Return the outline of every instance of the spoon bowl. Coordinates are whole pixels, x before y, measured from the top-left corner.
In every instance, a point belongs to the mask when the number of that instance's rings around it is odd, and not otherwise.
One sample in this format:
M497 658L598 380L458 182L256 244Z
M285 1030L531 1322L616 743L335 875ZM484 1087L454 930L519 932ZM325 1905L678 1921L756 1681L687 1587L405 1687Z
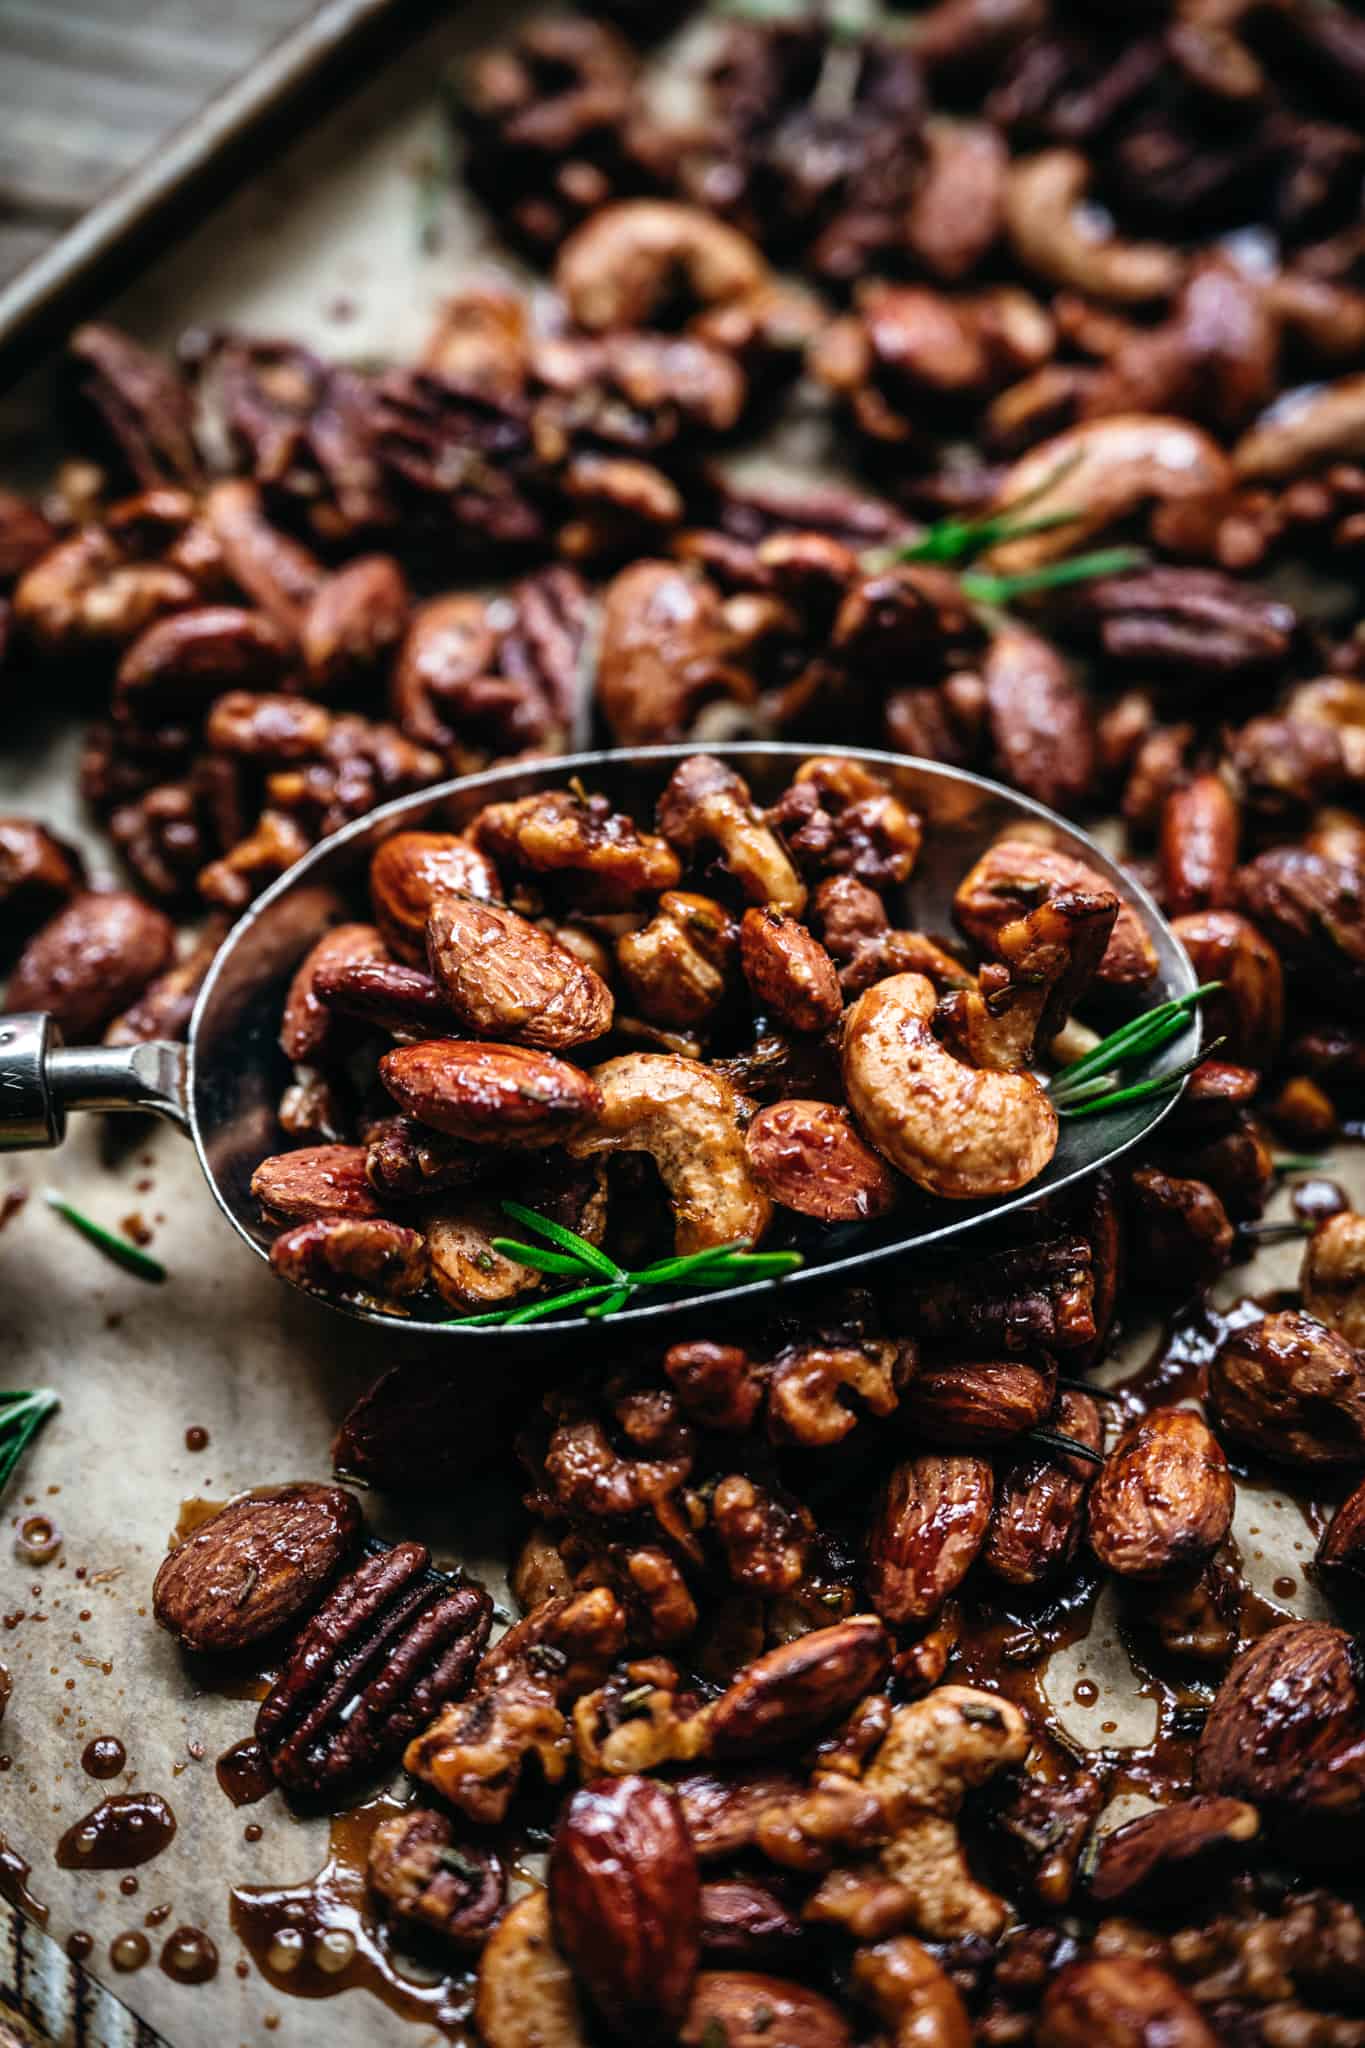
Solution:
M67 1108L148 1108L175 1120L192 1138L214 1199L238 1235L265 1260L274 1235L249 1189L261 1159L289 1147L276 1111L292 1070L277 1042L284 997L294 970L323 931L363 900L369 860L385 838L410 829L461 830L483 805L562 787L572 778L635 818L648 818L677 764L700 749L685 744L574 755L492 769L388 803L318 844L255 902L226 937L200 993L184 1047L156 1044L126 1049L62 1048L44 1017L0 1018L0 1148L59 1143ZM954 891L979 856L1006 832L1021 831L1085 860L1139 916L1155 948L1158 968L1145 998L1153 1003L1190 995L1197 985L1192 964L1149 895L1092 840L1046 808L990 780L941 764L871 750L748 741L706 749L745 777L758 804L772 804L806 758L837 756L877 772L924 822L923 844L915 870L891 908L893 922L939 934L951 933ZM1096 1172L1154 1131L1178 1098L1178 1088L1093 1118L1063 1119L1057 1149L1045 1172L1015 1195L963 1203L934 1200L909 1188L894 1214L880 1222L801 1233L804 1266L791 1275L688 1296L647 1297L617 1313L613 1325L653 1323L822 1282L850 1282L888 1260L937 1249ZM525 1344L535 1328L559 1339L599 1327L581 1314L549 1319L531 1328L462 1327L328 1298L328 1304L348 1316L465 1345ZM1197 1052L1200 1022L1196 1015L1152 1060L1151 1073L1172 1073Z

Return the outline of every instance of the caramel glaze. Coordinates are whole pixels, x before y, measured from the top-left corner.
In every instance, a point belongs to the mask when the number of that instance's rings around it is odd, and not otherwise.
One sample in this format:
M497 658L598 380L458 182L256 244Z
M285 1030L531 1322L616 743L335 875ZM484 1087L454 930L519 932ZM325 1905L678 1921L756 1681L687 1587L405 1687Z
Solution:
M168 1846L176 1832L176 1818L164 1799L155 1793L134 1792L112 1795L67 1829L57 1845L56 1860L60 1868L78 1870L126 1869L150 1861Z
M217 1761L215 1769L219 1785L234 1806L254 1805L269 1795L275 1788L275 1780L263 1748L253 1736L234 1744Z
M28 1881L31 1874L31 1865L0 1836L0 1897L41 1927L45 1927L51 1914L48 1906L37 1899L29 1888Z
M277 1992L314 2000L362 1987L403 2018L433 2026L451 2038L472 2043L472 1970L448 1971L449 1958L435 1957L433 1969L421 1969L415 1958L398 1954L387 1926L376 1920L368 1893L366 1873L370 1841L380 1822L404 1810L403 1804L384 1794L332 1820L328 1858L315 1878L294 1886L233 1886L230 1895L230 1924L262 1974Z

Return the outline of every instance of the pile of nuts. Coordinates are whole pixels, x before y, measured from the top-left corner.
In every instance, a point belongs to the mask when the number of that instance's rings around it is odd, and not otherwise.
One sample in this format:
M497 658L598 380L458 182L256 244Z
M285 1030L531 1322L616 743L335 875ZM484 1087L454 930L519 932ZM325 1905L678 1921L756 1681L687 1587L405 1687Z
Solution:
M1035 1071L1087 992L1140 994L1156 973L1157 953L1137 911L1072 854L1012 838L993 844L960 882L955 916L989 956L978 974L921 930L895 928L881 891L908 881L924 834L886 780L852 757L811 757L766 813L733 766L702 753L682 760L659 796L656 833L582 788L555 787L483 806L461 833L397 829L375 851L368 872L368 921L337 922L312 945L289 986L279 1043L294 1069L280 1109L286 1130L315 1141L261 1160L251 1186L268 1220L283 1227L270 1253L277 1271L311 1289L409 1305L428 1287L453 1308L488 1310L544 1289L547 1276L505 1253L499 1188L640 1266L648 1259L764 1240L785 1218L826 1226L870 1223L892 1212L906 1187L955 1201L1013 1193L1038 1177L1058 1145L1058 1115ZM649 1238L645 1159L666 1207L658 1241Z
M519 24L465 67L453 93L468 185L546 283L463 282L417 361L358 368L271 336L191 333L170 364L103 324L72 337L72 389L92 434L41 500L0 491L0 671L13 697L95 700L80 776L118 881L30 816L0 818L0 931L11 1008L49 1009L76 1043L179 1036L228 921L336 825L450 775L601 741L695 746L655 818L625 819L573 787L489 807L461 834L398 834L381 848L357 919L320 935L283 1018L289 1139L257 1176L281 1267L307 1286L402 1306L433 1290L456 1312L530 1300L542 1280L492 1249L503 1189L622 1257L874 1219L890 1204L1027 1186L1053 1139L1031 1062L1084 990L1137 1006L1152 964L1109 890L1033 839L989 849L956 901L969 960L901 914L921 829L890 792L818 752L835 738L977 769L1080 821L1112 819L1206 982L1216 1049L1150 1144L1080 1198L1035 1206L987 1253L752 1325L616 1354L549 1394L520 1447L528 1522L513 1582L523 1616L495 1643L486 1594L434 1572L420 1545L362 1546L355 1503L330 1486L248 1497L170 1556L156 1614L200 1654L280 1653L260 1738L290 1796L339 1803L403 1755L418 1792L376 1837L370 1883L392 1933L477 1959L477 2024L489 2048L676 2041L687 2048L1363 2046L1365 1924L1342 1886L1365 1803L1365 1679L1353 1625L1365 1566L1365 1222L1329 1193L1293 1296L1203 1321L1191 1307L1256 1245L1285 1160L1359 1133L1365 1092L1365 639L1355 587L1365 540L1365 28L1328 0L954 0L694 24L666 68L691 71L687 114L660 105L651 41L694 9L616 0ZM392 1491L445 1490L507 1447L507 1414L459 1381L397 1367L347 1418L338 1464ZM1105 1586L1164 1712L1150 1775L1065 1742L1034 1679L1046 1653ZM1264 1479L1314 1512L1325 1618L1293 1620L1251 1595L1230 1532L1239 1486ZM708 749L747 735L799 741L808 764L764 814ZM1108 1351L1126 1306L1185 1313L1166 1363L1116 1391ZM794 418L844 480L756 485L736 466ZM991 1098L980 1147L946 1156L934 1116L968 1084ZM505 1832L550 1811L548 1884L527 1887ZM1109 572L1068 576L1082 552L1121 544Z

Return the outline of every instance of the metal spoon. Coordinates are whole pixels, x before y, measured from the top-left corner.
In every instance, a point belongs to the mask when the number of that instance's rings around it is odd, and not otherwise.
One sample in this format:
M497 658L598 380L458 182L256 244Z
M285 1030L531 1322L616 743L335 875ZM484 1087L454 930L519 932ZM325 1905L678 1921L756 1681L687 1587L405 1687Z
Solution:
M216 1202L241 1237L265 1260L274 1234L250 1193L251 1174L262 1158L288 1147L275 1111L291 1071L276 1041L285 991L301 958L329 924L353 913L375 847L396 831L419 828L461 829L484 804L565 786L571 777L636 818L648 819L673 769L697 747L675 746L584 754L489 770L387 804L320 843L256 901L224 942L197 1001L186 1044L152 1043L126 1048L66 1048L48 1017L35 1013L0 1018L0 1150L57 1145L70 1110L152 1110L188 1132ZM1022 827L1088 862L1139 914L1157 950L1158 970L1148 995L1152 1003L1190 994L1197 984L1190 961L1147 893L1089 838L1043 807L996 783L955 768L875 751L748 741L709 749L745 777L758 803L771 803L811 755L838 755L877 771L924 821L924 846L896 922L937 933L951 930L953 892L980 854L1007 831ZM910 1201L882 1224L845 1227L804 1244L806 1266L780 1282L759 1281L682 1300L647 1298L612 1319L617 1324L660 1320L818 1281L849 1280L877 1262L960 1237L1091 1174L1144 1138L1168 1114L1178 1090L1097 1117L1063 1121L1059 1147L1045 1172L1018 1195L973 1203ZM531 1329L471 1329L393 1316L340 1299L328 1304L388 1330L440 1333L451 1342L527 1344ZM1154 1060L1154 1072L1172 1071L1197 1051L1199 1025L1194 1019ZM554 1339L600 1327L579 1314L535 1326Z

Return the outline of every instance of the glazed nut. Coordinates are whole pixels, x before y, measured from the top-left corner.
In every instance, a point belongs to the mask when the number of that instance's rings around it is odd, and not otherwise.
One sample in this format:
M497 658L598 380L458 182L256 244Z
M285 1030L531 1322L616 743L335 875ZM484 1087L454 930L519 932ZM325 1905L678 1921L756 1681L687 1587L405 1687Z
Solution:
M469 841L450 833L404 831L382 842L371 862L369 885L375 921L394 955L418 967L426 967L426 923L434 902L442 895L454 892L489 904L498 901L501 892L496 872L487 857Z
M745 236L704 210L659 199L621 202L601 209L571 236L560 251L555 272L556 285L577 327L590 332L657 327L683 283L698 308L723 306L750 298L768 283L768 268L757 248Z
M721 593L708 581L674 561L635 561L613 578L604 597L598 667L598 703L618 745L648 744L686 738L704 708L714 704L745 706L756 696L756 683L739 661L740 645L728 622Z
M927 1452L898 1464L884 1481L867 1536L865 1572L871 1604L887 1624L897 1628L934 1617L963 1580L986 1539L994 1491L991 1464L978 1457Z
M330 1297L353 1297L372 1304L374 1300L401 1301L421 1291L428 1279L429 1267L428 1247L421 1232L383 1217L360 1217L331 1214L293 1225L274 1240L270 1253L270 1265L281 1277L310 1292Z
M1160 832L1161 893L1169 915L1177 917L1229 906L1233 897L1240 820L1236 803L1221 776L1211 773L1196 776L1168 797L1163 809Z
M733 769L711 756L696 753L683 762L674 773L658 804L658 827L665 837L685 854L715 853L751 902L798 916L805 906L806 891L780 839L755 808L747 785Z
M728 2048L771 2048L774 2042L782 2042L784 2048L851 2048L852 2034L838 2008L823 1995L796 1982L758 1972L731 1970L708 1970L697 1976L683 2027L677 2037L681 2048L709 2048L712 2042L724 2041Z
M231 1501L172 1550L157 1571L152 1600L154 1618L188 1650L210 1654L234 1653L270 1638L302 1618L317 1604L358 1537L362 1520L355 1496L337 1487L297 1481L288 1485L259 1489Z
M1101 873L1061 850L1007 837L994 843L963 879L954 896L954 916L962 929L984 953L993 953L1000 931L1051 896L1074 890L1089 895L1111 893L1111 886ZM1095 979L1106 988L1135 991L1145 988L1158 970L1156 950L1135 908L1123 900Z
M256 1732L278 1781L294 1792L315 1798L385 1768L442 1707L466 1692L491 1630L492 1601L475 1583L453 1585L429 1571L430 1553L420 1543L406 1542L371 1554L339 1581L296 1640L279 1676L257 1710Z
M1020 263L1047 282L1075 290L1091 298L1131 304L1166 298L1178 290L1185 264L1178 251L1156 244L1128 244L1114 236L1100 237L1080 226L1077 216L1091 178L1091 166L1079 150L1053 149L1014 162L1005 179L1004 224Z
M427 952L431 971L459 1025L481 1036L553 1052L566 1050L604 1035L612 1023L613 998L599 975L546 933L515 912L462 895L446 894L434 901L426 923Z
M750 1122L743 1138L750 1175L758 1188L777 1205L825 1222L870 1221L888 1214L898 1200L897 1180L883 1159L866 1144L845 1109L830 1103L788 1098L764 1107Z
M205 741L212 752L272 766L311 761L325 749L333 727L333 716L325 707L293 694L231 690L214 699L205 723Z
M1365 1217L1348 1209L1320 1222L1305 1248L1300 1277L1304 1310L1360 1351L1365 1348Z
M894 974L864 992L845 1015L842 1062L847 1102L862 1131L879 1153L918 1187L950 1200L1011 1192L1036 1178L1052 1158L1058 1139L1058 1118L1050 1100L1032 1074L977 1070L952 1056L929 1028L939 1000L933 984L920 974Z
M805 926L795 918L775 910L751 908L745 912L740 929L741 966L758 1009L772 1014L780 1024L797 1033L816 1033L830 1028L842 1014L843 1005L837 969L825 950Z
M84 868L79 854L38 822L21 816L0 817L0 944L7 948L25 940L34 930L56 914L84 885Z
M1000 775L1010 784L1054 810L1072 814L1090 798L1096 777L1096 740L1090 700L1077 683L1068 662L1048 640L1021 627L1009 626L993 633L982 665L987 723Z
M407 1040L427 1039L454 1028L456 1021L442 988L431 975L382 955L348 958L340 956L321 962L314 976L314 993L320 1005L328 1012Z
M478 1145L545 1145L564 1141L602 1110L603 1092L591 1076L552 1055L524 1047L440 1038L394 1049L380 1058L379 1075L384 1087L407 1115L446 1134Z
M320 971L335 965L387 957L382 938L375 926L347 922L331 929L310 949L293 976L286 998L278 1043L289 1060L307 1065L322 1059L335 1036L332 1011L318 991Z
M1319 1543L1315 1557L1315 1571L1321 1582L1334 1591L1358 1590L1365 1581L1365 1482L1361 1483L1336 1510Z
M1215 1357L1209 1371L1209 1401L1217 1426L1233 1440L1281 1464L1307 1469L1358 1466L1365 1457L1365 1358L1342 1337L1308 1315L1286 1310L1229 1334Z
M1202 1564L1223 1540L1231 1523L1236 1493L1224 1453L1207 1425L1190 1409L1174 1408L1155 1411L1127 1430L1110 1453L1091 1490L1088 1508L1088 1538L1097 1558L1108 1569L1128 1578L1150 1579Z
M555 1943L547 1892L537 1889L517 1901L497 1924L480 1957L474 2009L478 2035L487 2048L526 2048L533 2042L541 2048L589 2048L589 2038L580 2006L573 1973Z
M403 638L411 606L403 571L391 555L360 556L327 578L318 588L299 622L299 649L310 688L328 695L338 694L366 681L391 655Z
M800 1744L850 1711L862 1696L879 1685L889 1669L891 1645L885 1629L876 1615L856 1615L830 1628L815 1630L764 1654L744 1668L730 1686L707 1710L709 1754L719 1761L750 1757Z
M81 891L32 936L18 959L5 993L7 1010L49 1012L69 1043L87 1042L96 1039L112 1018L130 1006L152 979L171 965L175 950L175 929L168 917L127 891Z
M798 1918L780 1896L769 1887L750 1878L721 1878L700 1886L700 1941L702 1953L713 1963L722 1962L738 1966L756 1964L799 1954L805 1933Z
M274 1155L262 1161L252 1174L251 1191L264 1210L277 1221L306 1221L327 1216L355 1219L376 1218L381 1212L366 1176L366 1152L362 1146L327 1144Z
M1164 2048L1217 2048L1218 2039L1183 1986L1165 1970L1134 1956L1104 1956L1070 1964L1050 1983L1039 2014L1036 2038L1040 2048L1095 2048L1095 2043L1162 2043Z
M675 1796L665 1785L643 1776L597 1779L576 1792L556 1830L548 1870L549 1897L557 1944L613 2035L626 2043L673 2037L686 2012L699 1957L700 1890L697 1860Z
M114 689L115 708L144 719L155 706L156 714L182 718L191 715L210 699L230 690L269 691L280 685L289 660L289 644L265 614L230 606L211 606L183 611L150 624L128 648L120 663Z
M770 1204L751 1178L738 1119L739 1107L734 1091L723 1077L694 1060L663 1054L627 1054L604 1063L583 1080L599 1097L591 1116L566 1140L570 1154L578 1159L617 1152L641 1151L652 1156L665 1187L673 1214L676 1251L684 1254L745 1239L756 1243L770 1220Z
M623 981L640 1013L655 1022L682 1030L703 1024L725 998L729 983L729 971L736 952L737 930L726 908L711 897L670 889L661 896L652 918L637 930L624 934L617 943L617 963Z
M1172 928L1188 952L1201 983L1214 981L1222 984L1203 1007L1208 1037L1224 1037L1226 1056L1261 1072L1270 1068L1279 1049L1284 1023L1284 974L1279 955L1255 924L1235 911L1215 908L1177 917Z
M487 1164L488 1154L420 1124L414 1119L395 1115L370 1126L366 1134L366 1176L379 1198L400 1202L467 1184L477 1178Z
M1194 1772L1200 1791L1250 1802L1291 1839L1295 1854L1312 1861L1353 1854L1365 1805L1365 1682L1359 1644L1345 1629L1302 1620L1272 1629L1239 1655L1222 1682L1200 1739Z
M1083 1530L1085 1500L1095 1469L1086 1459L1055 1454L1025 1445L1017 1457L997 1468L995 1504L987 1540L980 1557L990 1574L1014 1585L1031 1586L1047 1581L1073 1559ZM1098 1405L1089 1395L1065 1388L1049 1423L1056 1432L1096 1452L1102 1447L1103 1432Z
M430 1809L412 1809L381 1822L371 1840L367 1866L368 1882L391 1916L462 1951L480 1948L504 1907L507 1876L495 1851L469 1841L457 1842L449 1818Z
M1056 1366L1042 1355L1032 1360L1025 1358L986 1362L952 1361L937 1363L921 1361L900 1403L899 1418L914 1436L931 1443L969 1449L1002 1445L1043 1422L1053 1407L1056 1388Z
M852 1980L854 1988L889 2030L894 2048L969 2048L973 2031L958 1988L925 1948L906 1934L858 1949L853 1957Z
M1196 1794L1145 1814L1103 1835L1089 1880L1090 1896L1097 1906L1132 1911L1163 1911L1178 1900L1196 1898L1237 1869L1251 1853L1247 1845L1258 1837L1260 1824L1256 1808L1243 1800Z
M539 1274L498 1251L492 1241L506 1229L506 1218L495 1200L466 1195L453 1200L447 1199L423 1210L422 1219L431 1281L444 1301L454 1308L471 1311L489 1309L512 1301L542 1285Z

